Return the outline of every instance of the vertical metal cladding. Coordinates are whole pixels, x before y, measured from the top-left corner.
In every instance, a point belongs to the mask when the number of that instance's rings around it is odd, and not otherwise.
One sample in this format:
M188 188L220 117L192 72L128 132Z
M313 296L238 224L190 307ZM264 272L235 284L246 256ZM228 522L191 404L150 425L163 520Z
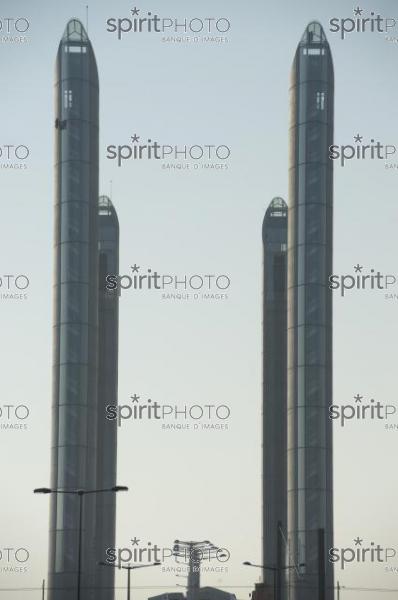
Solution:
M59 45L56 63L55 84L55 259L53 390L51 487L59 489L96 489L97 383L98 292L98 115L99 91L97 68L92 46L82 25L78 20L70 20ZM53 495L51 499L49 567L49 600L75 600L77 587L78 547L78 497L73 495ZM94 585L95 536L95 500L93 495L84 497L81 600L95 600L95 591L86 589Z
M107 489L116 485L117 452L117 421L106 420L106 405L117 405L118 375L118 326L119 296L118 291L106 291L106 274L119 273L119 225L116 211L110 199L102 195L99 200L98 215L99 236L98 240L99 252L99 325L98 352L98 413L97 436L97 485L99 489ZM116 495L112 493L96 495L97 538L96 543L96 562L107 560L106 549L115 546ZM115 569L99 566L96 580L99 589L95 600L114 600L114 581Z
M287 320L287 240L288 214L287 206L282 198L274 198L266 211L262 228L263 250L263 564L267 566L277 566L277 541L278 522L282 523L282 529L286 532L287 523L286 480L286 402L286 390L287 354L286 348Z
M318 529L324 529L326 550L333 545L332 425L328 415L328 408L332 401L332 296L327 279L332 271L333 201L333 168L328 149L333 142L334 96L334 78L331 51L320 23L313 22L309 24L298 46L292 69L291 94L290 158L288 250L288 532L290 543L290 561L306 565L299 569L300 577L293 568L290 572L290 598L296 600L314 600L318 598ZM326 600L333 600L333 573L330 563L326 564Z

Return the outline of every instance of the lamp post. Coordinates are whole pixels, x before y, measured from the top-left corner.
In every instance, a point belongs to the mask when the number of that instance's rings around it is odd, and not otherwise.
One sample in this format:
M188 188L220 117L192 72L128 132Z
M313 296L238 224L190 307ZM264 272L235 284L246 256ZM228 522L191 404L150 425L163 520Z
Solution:
M338 580L337 585L337 600L340 600L341 596L341 590L346 588L344 587L346 586L341 586Z
M102 566L111 567L119 569L123 569L127 570L127 600L131 600L131 591L130 593L131 585L131 571L136 569L155 566L158 566L162 563L156 562L150 564L144 565L117 565L109 563L103 562L97 563Z
M243 562L243 565L248 566L250 566L263 569L264 571L267 570L271 571L273 574L273 582L274 600L277 598L276 591L277 593L276 587L276 583L277 579L276 576L278 571L277 567L252 564L251 562L247 561Z
M249 561L245 561L242 565L260 568L264 571L268 570L273 572L273 580L274 596L274 600L279 599L281 594L281 590L277 584L277 575L283 570L296 569L297 567L293 565L291 566L284 566L278 567L274 566L260 565L254 564ZM300 567L304 567L306 564L302 563L297 566Z
M69 494L78 496L79 500L79 511L78 534L78 566L77 589L77 600L81 600L81 562L82 540L82 527L83 505L83 499L85 495L92 494L96 494L108 492L112 492L114 493L122 491L128 491L127 486L115 486L111 488L91 490L76 489L74 490L63 490L48 488L36 488L34 491L35 494Z

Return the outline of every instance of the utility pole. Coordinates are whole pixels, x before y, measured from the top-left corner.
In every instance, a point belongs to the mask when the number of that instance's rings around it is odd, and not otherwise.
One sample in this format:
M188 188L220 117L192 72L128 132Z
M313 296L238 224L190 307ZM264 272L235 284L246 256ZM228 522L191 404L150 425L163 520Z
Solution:
M155 566L158 566L162 563L156 562L150 564L138 565L125 565L112 563L102 562L102 561L97 564L106 567L111 567L119 569L123 569L127 570L127 600L131 600L131 571L136 569Z
M217 547L208 540L202 541L187 541L175 540L173 548L173 554L178 562L178 557L182 558L184 563L188 565L187 600L197 600L197 596L200 589L200 569L202 560L210 560L216 558L219 560L222 558L228 558L223 549Z
M340 600L340 584L341 583L337 582L337 600Z
M45 600L45 581L43 578L42 585L42 600Z

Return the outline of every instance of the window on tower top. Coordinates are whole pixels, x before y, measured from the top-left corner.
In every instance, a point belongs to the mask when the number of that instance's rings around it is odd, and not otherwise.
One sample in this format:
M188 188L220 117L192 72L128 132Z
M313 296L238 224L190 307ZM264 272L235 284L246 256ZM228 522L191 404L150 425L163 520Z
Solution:
M72 90L64 90L64 108L67 109L72 107Z
M323 111L325 108L325 92L317 92L316 95L316 106L317 110L319 110Z
M323 48L303 48L303 54L307 56L314 56L325 55L325 49Z
M88 51L87 50L86 46L74 45L66 45L65 48L65 53L85 53Z

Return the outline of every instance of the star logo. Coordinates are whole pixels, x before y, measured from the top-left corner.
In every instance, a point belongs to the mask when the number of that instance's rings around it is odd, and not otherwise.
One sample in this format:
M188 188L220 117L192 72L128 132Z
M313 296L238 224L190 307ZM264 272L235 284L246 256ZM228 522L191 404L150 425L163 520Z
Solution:
M138 401L140 397L141 396L139 396L136 394L134 394L134 395L129 398L131 398L133 402L137 402L138 404Z
M358 545L361 546L363 541L363 539L359 538L358 536L355 540L354 538L354 542L357 547Z
M364 10L359 7L359 6L355 9L354 10L354 16L361 16L363 11Z
M132 265L131 268L133 273L136 272L138 273L140 266L137 266L135 263L133 267Z
M134 9L130 9L132 10L130 11L133 16L137 15L139 14L139 10L141 10L136 7L132 8Z
M354 141L357 143L362 143L363 136L360 136L358 133L355 137L354 135Z
M135 143L139 141L140 137L141 136L137 136L136 132L132 137L131 135L131 139L133 143Z
M354 269L356 273L360 272L361 274L363 267L364 266L360 266L359 263L355 266L354 265Z
M363 397L364 396L360 396L358 393L355 397L354 395L355 402L357 403L362 401Z
M131 540L133 546L136 545L138 546L139 544L140 539L139 539L135 537L132 539Z

